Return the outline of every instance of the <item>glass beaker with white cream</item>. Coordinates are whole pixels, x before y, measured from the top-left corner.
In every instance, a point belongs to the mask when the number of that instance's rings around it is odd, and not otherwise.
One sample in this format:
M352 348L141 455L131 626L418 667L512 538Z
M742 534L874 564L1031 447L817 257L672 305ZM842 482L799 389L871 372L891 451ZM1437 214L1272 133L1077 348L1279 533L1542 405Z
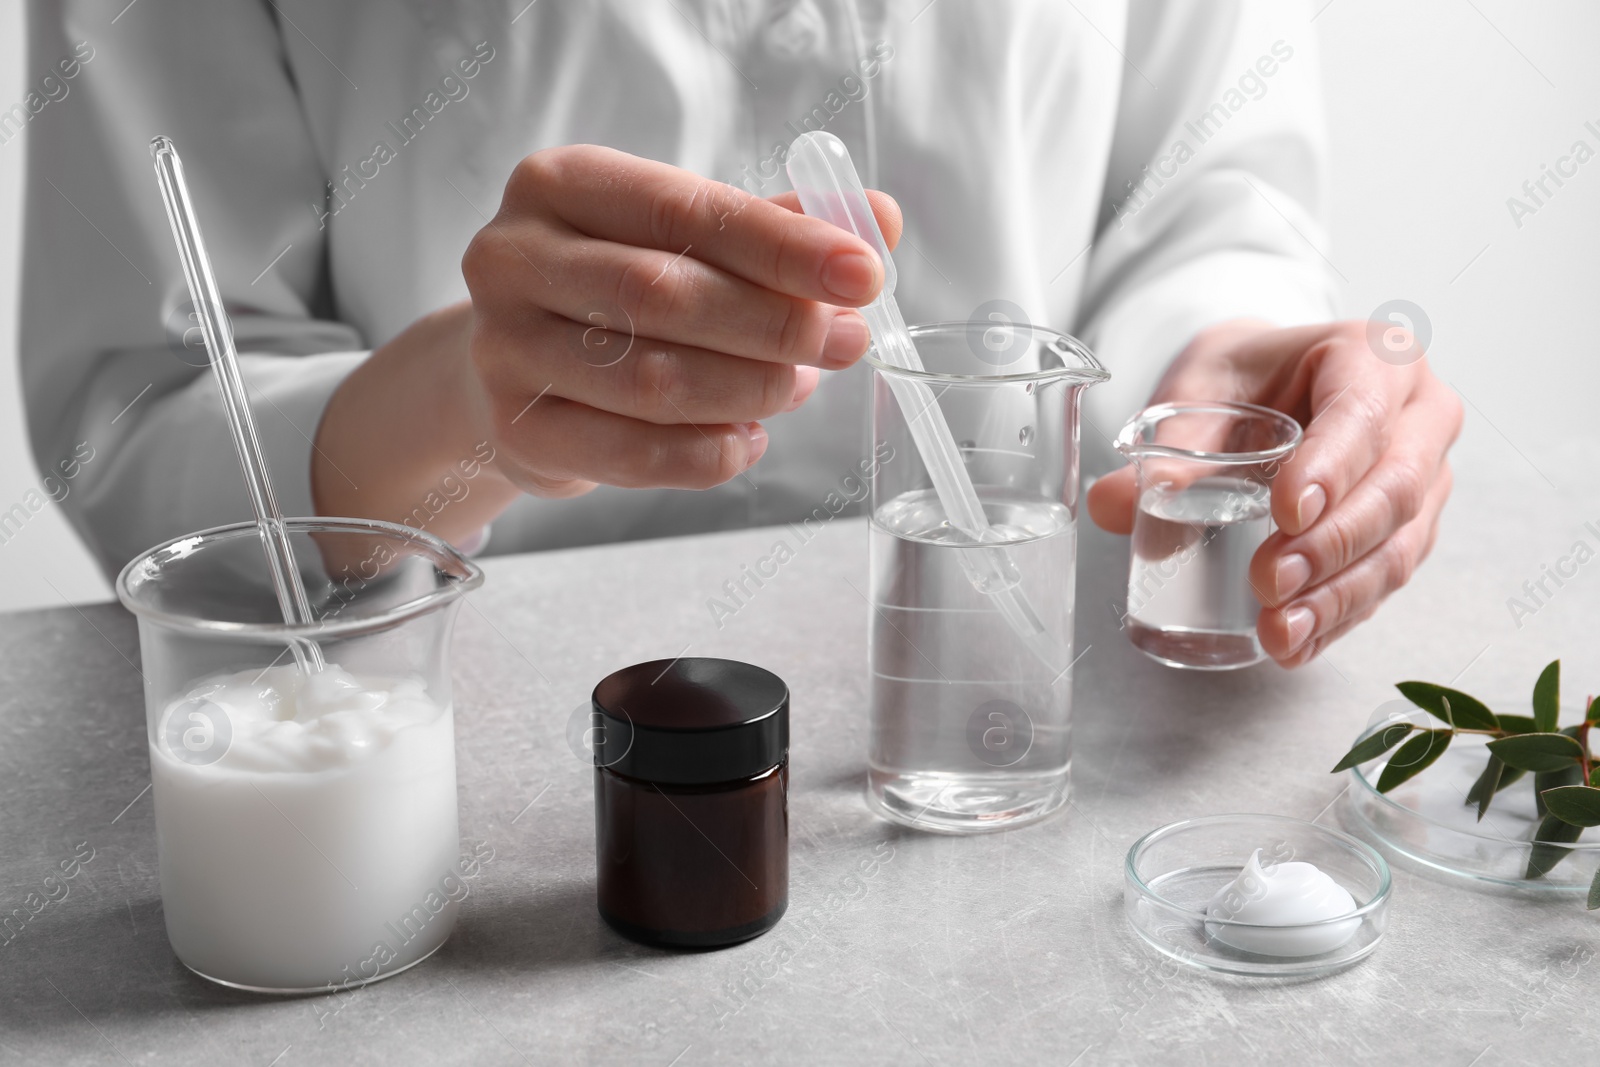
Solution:
M351 519L287 519L286 527L317 622L287 625L262 569L259 528L251 522L188 535L147 551L125 567L117 582L118 597L138 616L161 887L168 938L180 961L202 976L226 985L264 992L322 992L388 977L426 958L448 938L465 887L457 874L458 833L449 639L462 594L482 583L482 570L436 537L408 527ZM292 642L314 640L326 665L312 669L290 652Z

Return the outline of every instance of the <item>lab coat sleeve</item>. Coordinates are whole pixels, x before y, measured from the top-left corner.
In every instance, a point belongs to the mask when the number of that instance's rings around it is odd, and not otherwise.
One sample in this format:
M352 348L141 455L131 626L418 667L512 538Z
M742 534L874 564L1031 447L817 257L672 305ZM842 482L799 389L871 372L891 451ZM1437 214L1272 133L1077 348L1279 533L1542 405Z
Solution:
M366 352L353 328L331 320L322 217L325 182L283 55L272 6L242 2L138 5L112 21L104 5L64 0L35 0L30 9L30 70L51 70L65 91L30 120L19 343L22 383L34 457L48 487L109 577L139 551L168 538L252 516L154 176L148 142L157 134L171 135L183 159L193 200L232 322L258 430L284 514L311 514L311 446L328 397ZM78 64L70 79L58 65L65 58Z
M1088 262L1078 330L1113 371L1113 383L1093 400L1122 417L1143 404L1170 360L1203 328L1228 319L1248 316L1284 326L1329 320L1337 311L1325 236L1326 144L1309 7L1289 0L1133 0L1129 12L1119 111L1108 165L1103 217Z

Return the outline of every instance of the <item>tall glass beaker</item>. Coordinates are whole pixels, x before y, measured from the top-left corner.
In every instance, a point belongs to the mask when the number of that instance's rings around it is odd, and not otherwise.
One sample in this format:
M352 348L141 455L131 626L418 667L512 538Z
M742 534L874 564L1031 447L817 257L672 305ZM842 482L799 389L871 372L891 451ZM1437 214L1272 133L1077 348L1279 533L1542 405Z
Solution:
M416 529L360 519L293 519L284 524L317 621L309 625L286 625L270 582L255 523L209 529L152 548L129 563L116 582L119 598L138 618L161 891L168 938L179 960L204 978L258 992L324 992L390 976L424 959L445 942L467 890L460 873L449 638L461 595L481 583L482 571L443 541ZM298 666L289 644L315 640L327 665L319 670Z
M1070 337L1027 323L974 321L919 325L910 331L925 369L910 371L886 365L868 352L875 374L870 551L870 679L869 806L888 820L928 830L962 833L1008 828L1041 819L1066 803L1069 787L1079 421L1081 389L1110 377L1084 345ZM990 525L980 541L950 522L912 438L911 420L928 417L929 409L906 411L893 385L920 382L923 396L942 413Z
M1115 445L1137 467L1137 507L1133 524L1127 606L1122 621L1133 645L1166 666L1223 671L1251 665L1265 658L1256 632L1260 601L1248 580L1251 558L1273 530L1270 507L1272 477L1301 441L1301 428L1292 417L1271 409L1241 402L1162 403L1143 410L1125 425Z

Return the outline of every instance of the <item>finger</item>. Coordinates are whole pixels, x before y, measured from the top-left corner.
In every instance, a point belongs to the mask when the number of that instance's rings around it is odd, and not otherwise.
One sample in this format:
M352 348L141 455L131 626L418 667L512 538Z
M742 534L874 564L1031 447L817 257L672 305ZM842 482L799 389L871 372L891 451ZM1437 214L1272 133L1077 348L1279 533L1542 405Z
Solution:
M1396 534L1390 541L1336 578L1311 591L1284 610L1264 609L1258 629L1264 648L1284 665L1308 662L1321 649L1372 615L1391 592L1398 588L1431 551L1437 536L1439 516L1431 507L1429 511ZM1441 505L1448 492L1449 481L1446 477L1437 497ZM1311 614L1297 618L1297 608L1307 607Z
M818 368L807 366L795 366L796 381L792 398L790 402L782 411L786 412L797 410L816 390L820 382L820 372Z
M1329 633L1324 634L1301 646L1298 650L1279 662L1280 666L1291 669L1306 665L1322 654L1323 650L1376 614L1379 605L1375 605L1355 618L1346 620Z
M764 360L839 369L852 365L866 352L870 334L860 312L778 293L691 257L599 240L574 240L541 221L522 219L480 232L462 265L475 298L503 304L498 310L507 321L529 316L535 307L562 314L587 326L597 301L614 310L620 321L606 314L598 324L612 330ZM522 248L540 248L545 266L534 268Z
M1430 488L1421 513L1366 556L1328 580L1304 592L1286 606L1264 608L1258 622L1258 634L1264 650L1275 659L1285 661L1320 636L1332 633L1346 621L1360 618L1372 610L1393 591L1403 586L1432 546L1435 525L1451 487L1450 469L1446 463Z
M1290 668L1301 666L1316 658L1326 648L1375 614L1382 604L1373 604L1372 606L1354 616L1343 621L1332 630L1308 642L1284 661L1280 661L1282 666ZM1424 561L1431 552L1438 535L1439 519L1435 516L1420 557Z
M1313 347L1301 360L1303 380L1292 384L1291 389L1310 398L1302 441L1290 458L1281 465L1273 482L1272 511L1278 527L1291 535L1308 529L1329 507L1337 505L1389 448L1395 418L1411 397L1424 371L1419 363L1397 367L1374 358L1363 337L1351 330L1341 330Z
M480 374L488 388L498 393L532 396L546 394L659 425L738 423L754 422L797 407L817 386L817 370L747 359L689 345L674 344L576 323L552 313L545 313L546 323L535 333L547 347L544 359L515 358L526 355L526 340L502 336L496 343L498 357L485 361Z
M759 286L807 299L854 307L872 301L883 283L883 268L869 244L822 220L801 215L725 183L707 179L672 166L597 146L575 146L527 156L508 185L507 198L532 207L535 200L580 232L614 242L693 256Z
M1090 517L1097 526L1113 534L1131 535L1137 502L1137 475L1133 466L1125 466L1098 479L1090 486L1086 498Z
M892 251L896 249L903 232L903 216L896 200L887 193L874 189L866 189L865 194L873 212L886 246ZM803 213L797 193L790 191L769 197L769 201L794 212Z
M497 463L519 487L592 482L627 488L709 489L742 474L763 455L769 439L759 423L728 425L654 425L565 399L546 396L530 407L519 397L510 403L496 399L495 423L499 440L503 443ZM538 457L536 468L521 457ZM519 400L524 407L520 418L515 410Z
M1455 435L1454 408L1429 398L1408 404L1394 424L1394 445L1341 501L1324 512L1308 531L1297 536L1277 532L1258 550L1251 564L1251 582L1265 595L1267 604L1281 605L1307 587L1322 582L1356 562L1420 514Z

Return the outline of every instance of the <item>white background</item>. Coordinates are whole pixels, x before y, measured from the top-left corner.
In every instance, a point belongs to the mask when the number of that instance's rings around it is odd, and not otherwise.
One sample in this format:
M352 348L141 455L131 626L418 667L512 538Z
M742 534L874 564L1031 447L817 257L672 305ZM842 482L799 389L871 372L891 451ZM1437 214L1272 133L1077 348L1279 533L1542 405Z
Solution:
M1588 493L1600 520L1593 461L1600 455L1600 379L1591 312L1600 296L1600 159L1591 160L1534 215L1515 227L1505 202L1581 138L1600 151L1600 136L1583 129L1587 119L1600 128L1600 66L1592 55L1600 36L1600 6L1587 0L1315 0L1314 31L1322 47L1334 157L1333 242L1324 252L1345 282L1345 314L1364 318L1387 299L1404 298L1424 308L1432 324L1431 362L1467 401L1468 426L1454 456L1458 485L1508 478L1550 482L1552 499ZM25 445L15 368L15 292L19 269L20 198L27 133L0 146L0 512L39 484ZM52 504L0 549L0 611L104 598L110 590ZM46 72L26 69L20 0L0 0L0 109L9 108Z

